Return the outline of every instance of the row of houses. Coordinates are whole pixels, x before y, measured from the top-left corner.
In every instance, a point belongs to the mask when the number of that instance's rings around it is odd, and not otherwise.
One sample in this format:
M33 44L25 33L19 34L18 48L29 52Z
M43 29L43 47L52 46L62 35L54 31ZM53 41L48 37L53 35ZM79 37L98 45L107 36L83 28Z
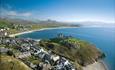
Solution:
M47 51L42 48L43 47L36 45L38 44L35 40L29 39L14 38L0 38L0 44L8 45L11 46L17 50L21 52L17 55L16 54L16 58L21 59L33 56L35 56L43 61L41 62L37 65L33 64L34 63L29 62L29 65L32 69L37 70L41 69L42 70L51 70L49 69L56 70L75 70L75 68L71 62L67 59L63 57L51 52L51 50Z
M39 47L38 49L34 49L34 52L33 52L35 56L39 57L38 58L42 59L43 62L48 65L51 65L51 69L56 70L75 70L75 68L69 60L61 56L54 54L56 53L51 53L51 51L45 51L43 48ZM44 63L42 66L43 68ZM40 64L39 66L41 66Z

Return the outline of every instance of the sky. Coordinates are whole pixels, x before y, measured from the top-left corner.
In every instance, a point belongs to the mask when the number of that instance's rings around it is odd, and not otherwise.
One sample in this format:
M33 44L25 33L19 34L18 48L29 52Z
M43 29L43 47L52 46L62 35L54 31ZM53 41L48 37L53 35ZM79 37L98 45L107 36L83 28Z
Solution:
M110 22L115 23L115 0L0 0L0 14L1 12L0 16L5 17L3 16L8 17L22 18L31 19L38 19L45 20L50 19L59 21L70 22L87 21L93 21L106 22Z

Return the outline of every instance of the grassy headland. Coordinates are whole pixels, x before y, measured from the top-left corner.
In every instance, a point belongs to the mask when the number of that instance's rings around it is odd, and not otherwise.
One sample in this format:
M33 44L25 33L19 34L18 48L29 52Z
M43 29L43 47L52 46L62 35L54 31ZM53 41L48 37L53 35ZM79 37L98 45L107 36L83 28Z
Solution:
M72 36L68 37L64 36L66 37L60 37L62 38L58 37L47 40L42 40L40 41L40 45L47 49L47 50L51 50L55 53L62 56L67 58L71 60L71 61L75 63L75 65L78 65L75 67L79 67L86 66L95 62L99 60L100 59L104 58L105 57L104 53L103 53L92 44L86 41L71 37Z

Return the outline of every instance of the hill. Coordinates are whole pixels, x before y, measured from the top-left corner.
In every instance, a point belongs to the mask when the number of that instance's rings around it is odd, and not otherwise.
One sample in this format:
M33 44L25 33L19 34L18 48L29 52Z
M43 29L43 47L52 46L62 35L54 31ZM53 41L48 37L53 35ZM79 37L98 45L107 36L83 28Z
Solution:
M47 50L51 50L55 53L57 53L57 54L67 58L74 62L74 63L79 65L82 66L86 66L95 62L96 61L105 57L105 54L100 51L100 50L95 47L96 46L86 41L71 37L72 36L62 36L60 37L52 38L48 40L42 40L40 41L40 45L47 49Z

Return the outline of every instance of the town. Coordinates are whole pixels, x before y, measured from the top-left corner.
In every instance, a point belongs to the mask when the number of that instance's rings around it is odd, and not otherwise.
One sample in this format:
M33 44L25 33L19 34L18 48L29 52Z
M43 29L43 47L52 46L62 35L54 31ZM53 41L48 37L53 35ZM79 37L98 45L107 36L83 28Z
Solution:
M39 41L34 40L29 38L26 39L22 38L9 37L3 36L5 37L0 37L0 54L6 54L14 57L20 60L21 60L31 68L31 69L36 70L75 70L75 66L73 65L71 61L70 61L64 57L58 55L54 53L50 50L46 51L45 49L40 46L39 45ZM39 64L34 64L30 61L24 59L27 59L29 57L35 57L35 58L40 60L42 62L37 63Z

